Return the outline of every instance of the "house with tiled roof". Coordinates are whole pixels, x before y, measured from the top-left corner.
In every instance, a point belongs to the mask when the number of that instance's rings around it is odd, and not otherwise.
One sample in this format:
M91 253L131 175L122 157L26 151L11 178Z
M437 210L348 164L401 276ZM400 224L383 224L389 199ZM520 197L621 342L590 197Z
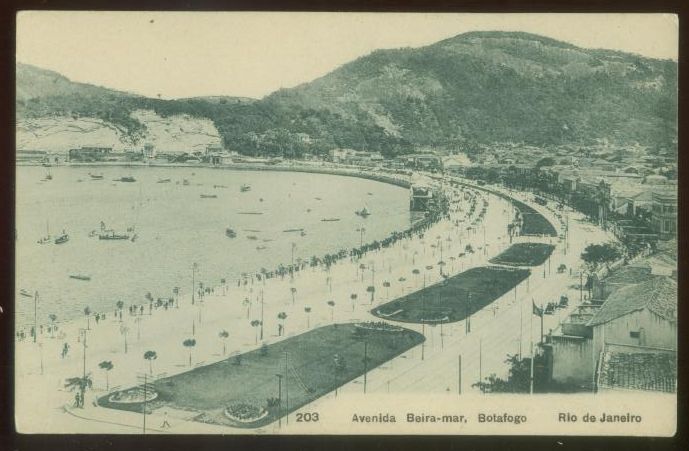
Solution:
M605 346L601 354L599 368L596 377L595 385L598 392L605 392L634 390L667 392L671 393L676 391L677 371L677 356L675 351L659 348L612 344Z
M676 352L677 346L677 283L670 277L655 277L647 281L622 288L612 293L587 324L592 330L593 334L592 348L596 371L595 381L601 377L600 373L605 369L604 364L610 345L634 346L638 348L655 348L667 352ZM652 358L645 357L650 362Z

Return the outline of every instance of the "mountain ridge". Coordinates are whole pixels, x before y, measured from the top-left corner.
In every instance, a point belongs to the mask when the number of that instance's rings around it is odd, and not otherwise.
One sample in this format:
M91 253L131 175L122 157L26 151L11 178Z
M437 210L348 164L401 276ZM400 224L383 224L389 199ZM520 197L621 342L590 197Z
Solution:
M118 124L134 136L144 129L131 115L134 110L151 110L162 117L183 114L212 120L227 147L252 155L300 155L306 153L322 153L336 146L380 151L389 156L429 147L455 151L475 151L478 147L506 141L547 147L565 144L589 145L601 139L622 145L637 143L651 147L676 147L677 121L677 63L603 49L585 49L550 38L523 32L480 31L465 33L420 48L380 49L349 62L316 79L291 88L278 90L260 99L233 99L224 95L172 100L155 99L83 84L64 88L65 78L52 82L60 88L51 92L50 79L21 75L18 64L17 114L19 119L61 115L87 115Z

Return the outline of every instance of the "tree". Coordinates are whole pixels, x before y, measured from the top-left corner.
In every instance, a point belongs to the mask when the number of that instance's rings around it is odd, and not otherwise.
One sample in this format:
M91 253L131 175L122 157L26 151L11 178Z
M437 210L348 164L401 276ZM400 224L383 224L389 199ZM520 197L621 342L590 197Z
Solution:
M370 303L373 304L374 300L375 291L375 287L373 286L368 286L366 290L366 291L370 293L371 297L370 299Z
M77 407L84 408L84 396L86 390L92 387L93 383L90 373L82 377L74 377L66 379L65 388L69 389L70 391L79 390L81 395L81 399L80 403Z
M383 283L383 287L386 288L386 296L389 300L389 291L391 284L389 281L384 281Z
M255 336L255 344L257 344L258 340L258 326L262 323L258 320L252 320L250 323L251 326L256 329Z
M123 334L124 340L124 348L125 354L126 354L128 350L128 346L127 337L129 331L129 327L123 324L120 327L120 332L122 336Z
M180 288L176 286L176 287L173 288L173 292L175 299L175 304L176 308L179 308L179 296Z
M331 300L327 301L327 306L328 304L331 308L331 321L334 322L334 310L335 302Z
M536 163L536 167L537 169L541 167L552 166L556 163L555 162L554 158L550 157L543 157Z
M229 333L225 330L221 330L219 333L219 337L222 339L223 343L223 356L227 355L226 354L226 340L229 336Z
M284 324L287 317L287 314L284 312L280 312L277 316L278 319L282 321L282 326L281 330L283 334L285 329Z
M121 312L123 308L124 304L124 302L120 300L116 302L116 306L118 310L120 313L120 318L121 316ZM121 322L121 317L120 320Z
M57 315L53 314L50 314L49 317L50 320L52 325L51 330L51 337L55 338L54 337L54 332L55 328L54 324L57 318Z
M615 261L621 257L620 251L613 245L608 243L602 244L592 244L586 247L581 255L581 259L585 262L591 272L595 271L602 264L606 264Z
M83 311L85 316L86 316L87 322L87 330L90 330L90 317L91 311L90 307L86 306Z
M310 317L311 307L306 306L305 308L304 306L304 310L307 315L307 329L310 329Z
M598 214L599 224L605 231L607 222L607 215L609 208L611 200L610 190L610 186L605 181L601 180L595 191L594 196L595 201L598 207Z
M114 367L114 366L111 361L103 361L99 363L99 368L103 369L105 371L106 381L106 391L110 390L109 389L109 373Z
M157 359L157 354L155 351L149 350L144 353L144 359L148 360L149 362L149 371L152 376L152 370L152 361Z
M185 339L183 342L183 346L187 347L189 350L189 365L191 368L192 362L192 350L196 345L196 340L192 338L188 338L190 339Z

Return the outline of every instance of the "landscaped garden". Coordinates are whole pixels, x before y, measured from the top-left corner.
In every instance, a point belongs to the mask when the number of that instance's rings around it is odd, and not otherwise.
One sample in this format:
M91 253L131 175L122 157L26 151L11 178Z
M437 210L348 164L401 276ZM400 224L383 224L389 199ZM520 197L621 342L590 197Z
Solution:
M515 199L510 198L510 200L519 211L520 211L523 221L521 228L521 235L538 235L557 236L557 232L553 225L542 215L528 205Z
M383 323L370 322L358 324L339 324L318 328L297 336L242 354L238 354L222 361L158 380L148 385L147 391L155 392L156 396L148 396L147 408L152 410L167 406L173 408L198 412L195 421L239 427L258 427L266 425L356 378L422 342L424 338L417 332ZM139 404L116 402L119 397L116 392L98 399L100 406L140 412L143 407L143 395ZM131 388L123 391L132 392Z
M511 246L507 249L497 256L490 260L490 263L511 266L537 266L543 264L551 254L554 248L553 245L538 243L519 243Z
M449 278L429 287L382 305L372 311L374 315L383 319L405 322L422 323L443 323L460 321L491 303L516 286L530 274L529 269L506 268L491 266L474 268Z

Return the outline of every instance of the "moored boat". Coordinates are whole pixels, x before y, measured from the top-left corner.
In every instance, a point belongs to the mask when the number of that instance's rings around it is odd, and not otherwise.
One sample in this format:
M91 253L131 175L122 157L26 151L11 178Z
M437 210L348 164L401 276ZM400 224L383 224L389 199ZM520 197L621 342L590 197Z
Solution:
M90 176L92 180L101 180L105 177L101 174L93 174L89 173L89 177Z
M34 295L29 292L29 291L25 289L21 289L20 292L21 295L27 297L33 297Z
M134 177L130 176L127 176L116 179L113 181L126 182L135 182L136 180Z
M366 217L367 217L371 214L367 209L366 207L365 207L360 210L358 210L354 213L357 215L365 218Z
M161 179L156 182L158 183L170 183L171 181L170 177L165 179Z
M201 194L200 197L203 198L217 198L218 196L214 194Z
M120 234L113 232L115 231L109 230L111 231L105 231L101 233L98 235L100 240L129 240L130 236L127 234Z
M57 244L63 244L69 241L69 235L63 231L63 233L54 240L54 243Z
M324 218L320 220L323 222L331 222L340 221L340 218Z
M237 236L236 232L232 229L231 228L227 228L225 232L226 236L230 238L234 238Z
M73 279L86 281L90 281L91 279L92 278L88 275L78 274L70 274L69 277Z
M240 188L240 192L247 192L251 190L251 189L250 185L246 184L242 184Z

